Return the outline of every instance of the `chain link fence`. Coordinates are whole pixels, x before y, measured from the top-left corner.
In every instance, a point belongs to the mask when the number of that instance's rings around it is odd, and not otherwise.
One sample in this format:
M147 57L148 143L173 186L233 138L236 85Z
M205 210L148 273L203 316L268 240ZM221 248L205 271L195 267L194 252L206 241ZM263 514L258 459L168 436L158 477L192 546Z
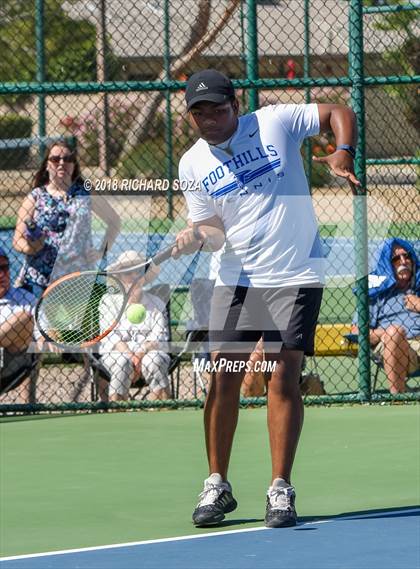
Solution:
M0 318L2 349L0 411L85 409L121 407L201 405L211 375L199 364L207 346L194 342L199 357L194 365L187 332L204 327L212 284L210 253L168 261L146 287L154 320L138 325L132 351L141 355L135 363L121 351L91 349L88 353L65 353L45 344L37 331L26 355L28 322L20 323L17 305L33 300L20 297L13 307L5 292L8 286L29 288L38 297L53 273L33 262L25 270L25 259L45 255L45 246L69 247L67 216L76 215L75 257L66 267L108 266L122 261L123 252L135 251L150 255L171 242L187 220L185 199L176 175L179 158L195 139L184 109L183 91L186 80L194 71L212 66L233 78L243 113L268 104L337 103L353 106L358 116L359 142L355 166L364 191L353 199L346 185L311 158L328 154L336 149L333 137L325 134L305 141L302 154L310 184L327 262L327 281L317 331L315 357L305 360L302 388L307 403L390 399L388 374L372 360L367 337L367 274L375 268L384 239L395 237L406 239L420 259L419 149L419 3L343 0L181 0L93 0L88 3L78 0L3 0L0 10L0 45L5 56L0 63L0 246L11 267L7 273L5 256L0 256ZM76 151L84 188L76 202L33 181L48 168L65 169L67 164L46 162L43 157L67 155ZM244 404L264 404L264 373L248 373L243 389ZM409 391L391 397L417 399L418 376L408 380ZM357 310L361 331L359 344L348 337ZM166 350L156 348L158 341L170 341Z

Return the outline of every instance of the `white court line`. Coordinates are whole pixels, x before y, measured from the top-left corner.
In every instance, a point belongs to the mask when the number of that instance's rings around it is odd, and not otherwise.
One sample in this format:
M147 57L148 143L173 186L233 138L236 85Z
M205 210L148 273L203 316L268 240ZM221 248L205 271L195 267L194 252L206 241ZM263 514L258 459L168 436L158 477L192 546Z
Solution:
M0 563L4 561L24 559L50 556L92 551L104 550L142 545L170 542L194 539L213 537L223 535L252 532L265 530L268 531L273 531L273 529L264 527L259 527L234 530L218 531L207 533L157 539L107 545L75 549L53 551L40 553L6 557L0 558ZM358 519L363 518L370 518L378 516L381 512L372 513L360 515L354 514L347 516L338 516L327 519L301 523L297 527L309 525L329 523L334 521ZM406 510L396 510L388 513L389 517L397 514L411 512L420 513L420 507ZM385 517L388 514L381 514Z
M196 534L167 538L140 541L107 545L76 549L63 550L17 556L6 557L0 558L0 562L7 560L23 559L46 556L92 551L126 547L131 547L139 545L151 544L185 540L210 537L212 536L264 530L268 530L270 528L262 527L255 528L250 528L226 531L206 533L202 534Z

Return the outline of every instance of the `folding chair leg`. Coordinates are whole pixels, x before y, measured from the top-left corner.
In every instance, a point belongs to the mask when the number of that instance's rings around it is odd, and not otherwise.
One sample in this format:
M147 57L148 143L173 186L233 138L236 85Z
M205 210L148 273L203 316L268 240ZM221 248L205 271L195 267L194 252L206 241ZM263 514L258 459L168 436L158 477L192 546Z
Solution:
M179 364L176 369L176 377L175 381L173 381L172 389L172 393L173 399L177 399L179 398L180 378L181 369L181 365Z
M373 379L372 391L373 393L376 392L377 383L378 377L380 370L380 366L378 365L376 365L376 367Z
M98 401L99 397L98 392L98 387L97 383L98 379L97 374L98 373L94 372L92 374L90 386L91 396L91 401L94 402Z
M32 404L36 403L36 398L37 382L40 370L41 364L41 360L39 360L36 365L34 369L31 372L29 376L29 403Z
M194 397L197 398L197 383L198 383L205 397L207 396L207 390L204 383L203 379L199 371L195 371L193 372L194 380Z

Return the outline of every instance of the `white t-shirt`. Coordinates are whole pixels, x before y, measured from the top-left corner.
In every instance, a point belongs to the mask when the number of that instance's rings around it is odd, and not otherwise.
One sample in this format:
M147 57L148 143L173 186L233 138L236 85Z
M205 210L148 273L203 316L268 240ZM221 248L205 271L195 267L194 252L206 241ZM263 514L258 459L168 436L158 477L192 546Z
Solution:
M131 351L139 351L143 343L147 341L154 341L159 343L159 349L165 351L168 349L169 335L169 330L165 306L162 300L156 296L145 291L142 292L141 302L146 309L146 316L143 322L139 324L134 324L129 321L124 313L120 321L112 332L101 341L100 346L100 353L106 353L113 350L116 345L120 342L126 343ZM101 300L99 307L100 317L100 325L101 331L106 329L114 320L116 316L115 312L116 308L115 295L109 294L105 294ZM117 302L117 307L121 304Z
M217 215L222 220L226 234L226 241L216 285L239 285L252 287L303 286L324 281L324 263L315 215L300 152L300 148L304 138L319 133L319 114L316 104L303 105L272 105L240 117L237 130L227 144L212 146L201 138L182 156L179 167L179 179L200 182L200 189L185 191L190 217L195 223Z
M223 253L223 248L221 248L221 249L213 253L212 254L210 259L209 270L209 280L216 280L220 270L221 257Z

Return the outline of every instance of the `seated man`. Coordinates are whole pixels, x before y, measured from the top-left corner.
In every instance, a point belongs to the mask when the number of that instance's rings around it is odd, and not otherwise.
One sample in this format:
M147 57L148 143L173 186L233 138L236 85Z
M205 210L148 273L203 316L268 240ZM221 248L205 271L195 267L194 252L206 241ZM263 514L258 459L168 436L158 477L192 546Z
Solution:
M170 394L168 372L170 357L167 352L167 346L169 339L169 331L166 313L166 307L161 299L143 290L143 286L157 276L159 270L153 266L145 276L136 285L130 295L127 308L132 304L138 303L143 304L146 309L146 316L143 322L139 324L134 324L129 321L125 314L115 328L100 344L101 362L110 375L109 392L109 401L127 400L131 384L142 377L151 390L150 399L168 399ZM107 267L108 271L128 268L145 261L144 257L134 251L126 251L120 255L116 262ZM106 294L102 299L99 307L100 315L100 326L102 331L108 327L109 319L113 312L115 303L112 294ZM131 273L120 274L119 278L128 290L139 274L135 270Z
M387 376L392 394L405 392L406 377L420 368L420 269L419 260L413 247L407 241L397 238L393 238L385 241L378 263L377 268L369 277L370 325L370 341L375 353L383 362L384 370ZM358 333L357 320L355 315L352 332Z
M2 390L19 370L30 364L32 356L26 352L32 340L34 325L32 312L36 297L23 289L12 287L10 283L10 268L8 254L0 247L0 348L2 352L2 361L0 365L0 386Z

